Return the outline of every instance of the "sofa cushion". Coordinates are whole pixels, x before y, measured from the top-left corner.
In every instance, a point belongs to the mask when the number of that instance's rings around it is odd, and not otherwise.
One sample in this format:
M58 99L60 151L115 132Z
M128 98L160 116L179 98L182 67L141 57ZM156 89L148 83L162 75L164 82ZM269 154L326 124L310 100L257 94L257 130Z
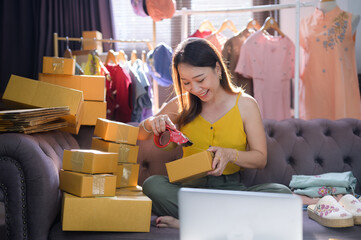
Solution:
M353 119L342 119L334 121L323 119L316 119L307 121L299 119L289 119L281 121L269 120L264 120L264 124L267 138L268 162L264 169L247 169L241 173L241 179L247 185L253 185L262 183L273 182L289 185L292 175L316 175L329 172L339 172L352 171L353 175L357 178L356 192L360 193L361 167L361 120Z

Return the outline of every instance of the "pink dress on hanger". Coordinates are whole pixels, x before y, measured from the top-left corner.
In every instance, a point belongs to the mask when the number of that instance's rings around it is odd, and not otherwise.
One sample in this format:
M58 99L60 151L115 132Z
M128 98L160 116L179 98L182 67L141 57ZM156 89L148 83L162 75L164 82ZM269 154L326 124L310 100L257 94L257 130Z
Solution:
M343 118L361 118L360 103L360 96L357 75L355 53L355 42L352 35L352 14L342 11L338 6L331 11L325 14L317 8L311 17L306 18L301 21L300 36L300 42L301 46L304 50L304 57L301 71L300 94L300 117L304 119L324 118L333 120Z
M259 106L262 118L278 120L286 119L291 117L291 87L290 82L294 75L294 44L287 36L283 37L276 37L269 35L265 35L262 31L258 31L246 39L241 49L240 56L235 71L247 77L253 78L253 84L254 96Z
M204 38L206 39L212 43L217 49L220 52L218 53L222 53L222 51L223 47L227 40L227 37L220 33L214 33Z

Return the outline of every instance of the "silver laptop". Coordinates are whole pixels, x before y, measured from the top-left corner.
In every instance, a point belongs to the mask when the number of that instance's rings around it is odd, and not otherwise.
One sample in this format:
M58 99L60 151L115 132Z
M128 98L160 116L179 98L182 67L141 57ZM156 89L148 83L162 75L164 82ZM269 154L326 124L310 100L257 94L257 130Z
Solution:
M179 192L179 206L180 236L181 240L197 239L218 240L222 239L229 240L303 240L302 200L298 197L290 194L249 192L222 190L182 188Z

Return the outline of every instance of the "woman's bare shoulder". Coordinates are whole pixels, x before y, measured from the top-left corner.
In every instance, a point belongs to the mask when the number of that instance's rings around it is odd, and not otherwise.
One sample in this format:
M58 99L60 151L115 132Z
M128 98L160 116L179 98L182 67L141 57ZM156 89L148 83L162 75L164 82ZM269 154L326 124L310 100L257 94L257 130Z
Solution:
M257 106L257 103L255 99L250 95L246 93L242 93L239 98L238 104L241 108L242 106L245 107L252 107Z
M247 116L251 116L254 114L258 114L259 112L259 110L257 102L252 96L246 93L242 93L240 96L238 103L238 105L242 118L244 118Z

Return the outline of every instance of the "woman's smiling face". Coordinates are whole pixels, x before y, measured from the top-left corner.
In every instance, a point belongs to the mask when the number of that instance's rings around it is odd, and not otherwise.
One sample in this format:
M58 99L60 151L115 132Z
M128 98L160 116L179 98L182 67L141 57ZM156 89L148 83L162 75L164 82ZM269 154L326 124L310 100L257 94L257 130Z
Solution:
M184 63L180 63L178 66L178 70L181 82L185 90L192 94L196 96L201 100L206 102L214 98L215 94L220 86L220 82L219 78L220 74L220 67L218 63L216 63L216 68L206 67L197 67Z

